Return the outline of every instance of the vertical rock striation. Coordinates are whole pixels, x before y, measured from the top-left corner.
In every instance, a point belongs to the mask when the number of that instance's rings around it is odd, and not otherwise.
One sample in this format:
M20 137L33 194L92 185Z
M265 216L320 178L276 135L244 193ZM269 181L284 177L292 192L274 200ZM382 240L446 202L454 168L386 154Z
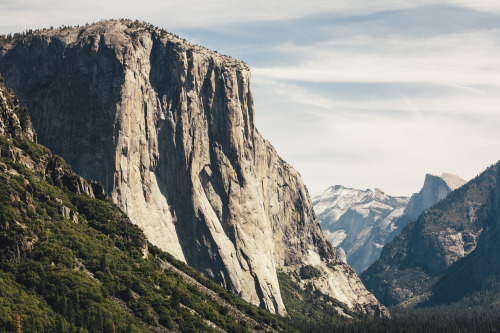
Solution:
M38 32L3 48L0 57L0 72L28 106L40 142L65 158L72 167L87 179L95 179L102 183L113 199L145 233L152 243L171 253L216 280L234 289L246 300L280 314L287 313L281 298L276 270L313 263L325 267L328 262L337 262L335 252L321 231L313 211L309 195L298 173L278 156L273 147L261 137L255 127L249 67L242 62L214 53L147 25L124 20L102 22L83 28L71 28ZM354 308L371 313L382 314L386 311L363 286L356 274L345 276L341 288L332 285L329 290Z

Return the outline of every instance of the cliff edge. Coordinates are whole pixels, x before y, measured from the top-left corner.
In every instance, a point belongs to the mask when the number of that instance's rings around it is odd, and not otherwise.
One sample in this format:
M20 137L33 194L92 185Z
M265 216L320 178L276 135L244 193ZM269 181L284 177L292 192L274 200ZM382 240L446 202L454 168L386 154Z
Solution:
M352 309L380 315L387 311L365 288L355 273L348 270L333 270L326 265L338 261L334 250L320 229L306 188L297 172L279 157L274 149L255 129L253 98L250 87L250 69L245 63L207 50L146 24L125 20L111 20L83 27L39 31L5 45L0 52L0 72L29 108L39 141L61 156L83 177L100 181L113 199L145 233L151 242L238 293L241 297L272 312L286 314L280 291L276 271L297 269L302 265L315 265L324 270L324 281L317 281L318 287L347 304Z

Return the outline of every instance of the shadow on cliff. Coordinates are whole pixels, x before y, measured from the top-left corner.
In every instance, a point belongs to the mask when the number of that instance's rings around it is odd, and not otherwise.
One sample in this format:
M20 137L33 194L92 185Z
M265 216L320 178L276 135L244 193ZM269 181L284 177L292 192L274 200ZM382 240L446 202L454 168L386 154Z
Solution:
M187 77L182 77L183 68L178 68L177 64L183 62L176 58L179 54L173 50L177 46L170 41L165 44L157 39L153 39L153 45L150 56L151 69L149 78L151 85L161 102L162 112L166 114L165 120L158 120L157 128L159 156L157 168L155 174L162 193L174 213L176 221L175 226L181 247L188 264L203 272L228 288L232 286L228 271L221 258L217 244L211 236L211 232L207 226L208 220L202 211L193 200L194 189L193 182L194 177L198 177L205 192L209 183L211 188L215 190L217 196L222 199L222 210L218 215L227 237L235 244L235 237L233 228L226 223L229 212L228 204L229 200L228 195L224 190L219 168L210 169L208 165L197 175L193 175L192 164L194 144L186 135L185 126L194 127L194 124L184 124L182 112L190 112L183 109L181 96L194 87L193 78L190 74L193 69L193 58L188 59ZM217 144L228 147L229 141L226 117L214 117L213 110L208 107L210 98L217 103L219 108L223 108L225 95L219 91L222 84L215 84L215 92L212 96L212 86L209 78L215 67L210 63L209 73L205 79L201 91L203 105L209 132L208 133L210 152L212 162L217 161L213 148ZM188 98L188 108L190 102Z
M21 100L29 109L30 115L40 143L48 147L56 154L63 156L73 169L87 179L95 179L103 185L109 194L113 188L113 172L115 165L115 148L113 140L109 140L110 132L116 137L114 122L117 104L120 99L120 90L125 80L123 73L123 66L118 60L114 50L105 44L102 36L95 36L86 41L85 45L66 45L58 38L38 36L30 36L30 43L18 42L0 61L0 72L5 79L7 85L15 90Z

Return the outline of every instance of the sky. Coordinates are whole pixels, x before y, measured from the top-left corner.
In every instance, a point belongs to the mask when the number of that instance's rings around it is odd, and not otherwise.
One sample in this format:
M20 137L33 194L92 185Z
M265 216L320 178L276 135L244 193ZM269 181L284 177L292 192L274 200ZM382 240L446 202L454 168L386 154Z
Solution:
M187 0L183 1L155 0L132 1L14 0L0 0L0 33L18 32L26 29L65 25L80 25L110 18L130 18L151 23L197 44L244 61L251 67L257 127L262 135L272 143L280 155L300 173L311 194L337 184L360 189L378 188L392 195L410 195L421 188L426 173L438 174L450 172L469 180L500 159L500 1L496 0L393 0L289 1Z

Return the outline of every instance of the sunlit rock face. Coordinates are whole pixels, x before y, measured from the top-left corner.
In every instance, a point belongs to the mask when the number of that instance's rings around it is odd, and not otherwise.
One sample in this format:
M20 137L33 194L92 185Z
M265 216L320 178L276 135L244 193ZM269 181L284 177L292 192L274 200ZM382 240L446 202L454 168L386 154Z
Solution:
M422 212L444 198L452 191L458 188L467 182L458 176L448 173L444 173L440 176L427 174L422 189L411 197L409 202L404 212L405 218L408 220L416 219Z
M286 314L277 279L277 270L309 263L325 267L327 262L337 262L335 251L322 232L315 216L308 193L298 173L278 156L274 149L255 129L253 98L250 87L250 69L245 63L212 52L148 25L123 20L102 22L86 27L38 32L4 48L0 56L0 72L28 106L40 141L65 159L82 176L100 181L113 199L145 233L151 242L221 283L232 288L245 299L272 312ZM330 283L326 291L342 299L356 309L375 314L382 314L386 311L364 287L357 275L344 276L340 286Z

